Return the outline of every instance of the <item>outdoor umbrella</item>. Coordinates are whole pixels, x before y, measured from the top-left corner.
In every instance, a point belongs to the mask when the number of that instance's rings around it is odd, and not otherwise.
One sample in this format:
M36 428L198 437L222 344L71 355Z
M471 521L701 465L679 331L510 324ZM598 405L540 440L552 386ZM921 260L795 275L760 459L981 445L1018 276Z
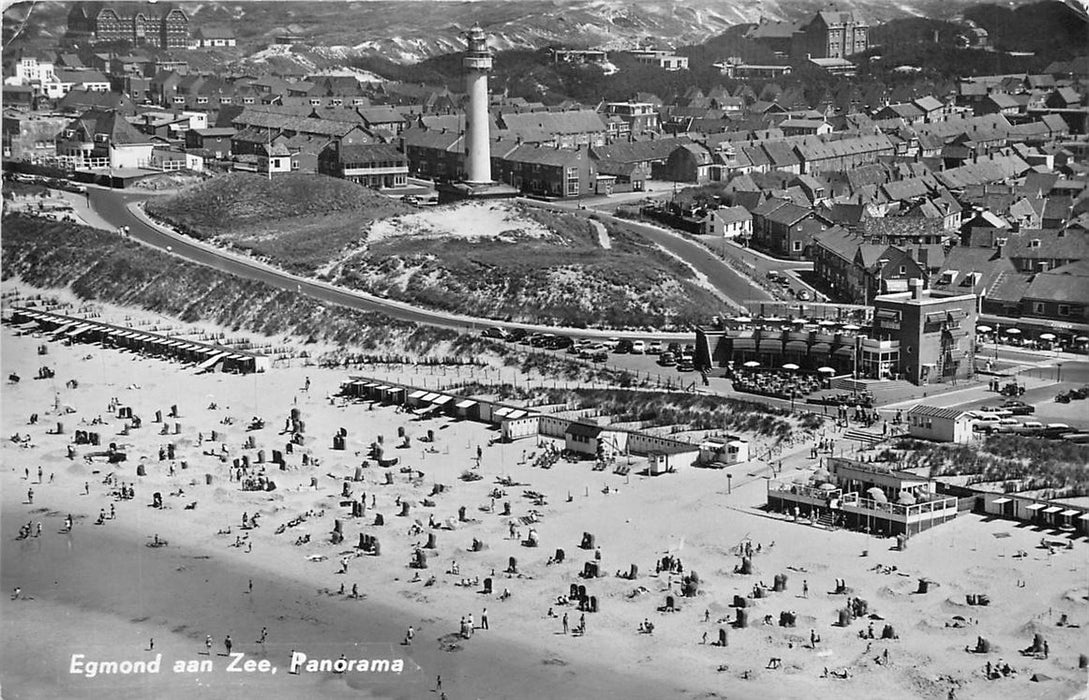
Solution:
M835 373L835 369L831 367L823 366L825 367L821 367L816 370L820 373L833 374Z
M832 326L836 325L836 321L826 320L822 320L818 322L818 325L823 326Z
M799 365L792 363L787 363L782 366L782 368L788 370L792 371L797 370L799 369Z
M1055 340L1056 336L1051 333L1043 333L1039 335L1040 339L1048 341Z
M764 320L768 322L781 322L785 320L784 318L777 316L769 316L771 317L766 317Z
M1004 332L1008 335L1017 335L1022 334L1020 330L1016 328L1009 328Z
M748 368L752 368L759 367L760 363L756 361L748 361L744 363L743 362L743 366Z
M747 316L741 316L734 319L736 322L743 323L750 323L752 322L752 318Z
M1084 343L1085 342L1089 342L1089 336L1079 336L1075 338L1075 341Z
M985 325L978 325L976 331L982 333L988 333L992 331L992 327Z
M887 498L884 492L880 488L876 486L866 490L867 495L874 501L880 503L887 503Z
M822 490L827 491L835 490L835 486L833 484L829 483L822 483L819 488Z
M853 324L847 324L842 327L843 330L850 331L855 331L860 330L860 326Z
M793 319L792 323L800 325L803 325L807 323L806 319L802 318L797 318Z

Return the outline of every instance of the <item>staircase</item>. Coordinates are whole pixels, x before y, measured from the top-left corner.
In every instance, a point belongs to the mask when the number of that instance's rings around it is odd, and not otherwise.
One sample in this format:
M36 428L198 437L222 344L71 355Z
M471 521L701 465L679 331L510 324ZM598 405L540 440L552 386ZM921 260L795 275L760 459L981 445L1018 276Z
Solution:
M883 435L879 432L861 429L851 428L844 433L843 439L859 442L866 449L872 449L875 445L883 440Z
M815 525L828 529L833 529L834 515L829 509L822 509L816 521Z

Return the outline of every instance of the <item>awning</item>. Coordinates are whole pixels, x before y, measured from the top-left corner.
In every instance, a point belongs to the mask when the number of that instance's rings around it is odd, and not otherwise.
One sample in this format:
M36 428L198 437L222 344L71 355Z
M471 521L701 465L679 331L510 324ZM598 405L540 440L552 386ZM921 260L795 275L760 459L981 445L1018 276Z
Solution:
M1079 520L1088 521L1089 521L1089 512L1087 512L1082 514L1079 518Z
M1028 506L1027 505L1026 510L1032 511L1036 511L1045 508L1046 504L1035 503Z
M422 402L430 402L437 398L439 394L433 393L428 393L421 397L420 396Z
M738 338L732 340L732 346L733 350L756 350L756 341L751 338Z
M466 409L478 404L478 402L474 400L464 400L457 403L455 407L459 409Z
M524 410L512 410L506 417L507 420L512 420L519 419L528 415L528 412Z
M84 330L90 327L85 324L81 324L73 327L64 334L69 337L73 337Z
M408 395L407 399L420 399L428 394L423 390L417 390Z
M805 341L790 341L786 343L785 349L788 351L805 353L809 347Z
M1045 514L1051 514L1061 512L1062 508L1058 506L1051 506L1046 508L1042 512Z
M493 417L506 417L516 409L513 409L504 407L493 411Z
M63 334L69 330L74 327L74 324L66 324L48 332L59 335Z
M1064 517L1072 517L1081 513L1081 511L1072 509L1068 509L1063 511L1060 515Z
M453 396L441 395L434 399L431 403L437 406L441 406L444 405L453 399Z
M850 346L840 346L834 350L833 354L839 356L852 356L854 353L854 348Z
M828 343L822 343L816 343L811 347L810 352L815 355L820 354L828 354L831 350L831 345Z
M221 352L201 362L197 367L198 369L203 370L209 369L222 359L228 353L223 353Z
M992 503L994 505L1001 505L1012 502L1011 498L1002 497L1002 498L995 499Z

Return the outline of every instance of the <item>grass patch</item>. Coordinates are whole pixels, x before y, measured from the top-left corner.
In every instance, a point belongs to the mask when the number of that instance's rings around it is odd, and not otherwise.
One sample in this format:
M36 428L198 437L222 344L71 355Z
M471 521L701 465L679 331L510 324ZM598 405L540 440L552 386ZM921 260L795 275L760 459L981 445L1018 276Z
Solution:
M290 173L270 179L250 173L229 173L185 189L172 196L149 200L146 207L149 214L198 239L210 239L253 253L286 270L300 274L311 274L361 237L361 230L373 220L411 212L410 207L351 182L322 175Z
M1003 492L1010 493L1039 489L1049 490L1051 498L1089 495L1089 445L1015 435L992 435L976 446L937 444L906 439L900 441L895 448L909 450L903 458L905 468L927 468L932 477L969 475L968 485L990 482L1003 482Z

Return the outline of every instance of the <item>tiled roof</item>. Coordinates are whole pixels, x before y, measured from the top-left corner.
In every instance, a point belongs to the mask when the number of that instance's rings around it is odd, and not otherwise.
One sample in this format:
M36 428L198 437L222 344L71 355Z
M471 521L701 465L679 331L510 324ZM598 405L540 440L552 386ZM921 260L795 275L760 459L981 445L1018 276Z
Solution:
M1089 259L1057 268L1051 271L1035 274L1024 294L1026 299L1083 304L1089 299Z
M573 110L566 112L548 112L506 113L499 116L500 126L514 132L526 130L533 131L542 131L552 134L604 133L608 129L597 112L592 110Z
M956 420L966 415L966 411L959 409L918 404L910 409L907 413L908 416L918 416L930 418L935 418L951 420Z

